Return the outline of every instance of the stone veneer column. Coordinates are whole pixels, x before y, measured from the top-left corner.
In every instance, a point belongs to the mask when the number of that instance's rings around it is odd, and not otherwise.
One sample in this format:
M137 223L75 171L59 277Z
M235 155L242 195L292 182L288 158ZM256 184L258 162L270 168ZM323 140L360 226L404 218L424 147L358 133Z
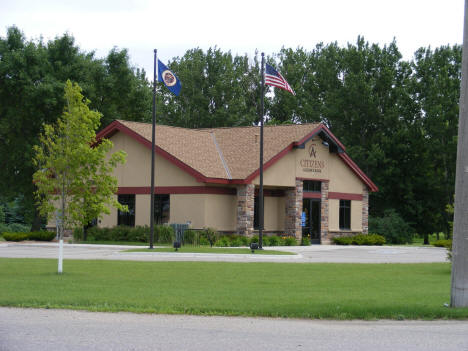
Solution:
M296 180L296 187L293 189L289 189L285 191L286 202L285 207L286 214L285 219L285 230L287 234L295 236L297 240L302 240L302 235L301 218L303 203L303 180Z
M362 210L362 233L367 234L368 234L368 219L369 199L369 195L368 188L364 187L363 191Z
M329 181L323 180L321 183L321 244L331 244L331 239L329 236L329 200L328 196L329 192Z
M237 231L239 235L243 235L248 237L252 236L253 231L254 213L254 203L255 185L251 184L247 184L245 185L241 185L237 187Z

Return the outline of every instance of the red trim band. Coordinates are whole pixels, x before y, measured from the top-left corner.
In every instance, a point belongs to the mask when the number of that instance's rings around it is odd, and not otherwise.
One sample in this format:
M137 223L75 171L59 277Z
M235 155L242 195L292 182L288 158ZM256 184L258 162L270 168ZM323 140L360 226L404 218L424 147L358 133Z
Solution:
M303 192L303 198L322 199L321 198L321 193L319 192Z
M316 181L325 182L329 182L329 180L327 179L310 178L297 177L296 176L296 180L303 180L301 181L307 180Z
M155 194L208 194L231 195L237 195L237 189L235 188L218 187L196 186L175 186L169 187L155 187ZM117 193L118 194L151 194L150 187L119 187Z
M342 193L338 192L329 192L328 194L328 198L330 199L349 200L353 200L362 201L363 199L363 195L361 194Z
M283 190L279 189L264 189L263 191L263 195L266 197L282 197L285 195ZM259 194L259 190L257 187L255 190L255 196L258 196Z

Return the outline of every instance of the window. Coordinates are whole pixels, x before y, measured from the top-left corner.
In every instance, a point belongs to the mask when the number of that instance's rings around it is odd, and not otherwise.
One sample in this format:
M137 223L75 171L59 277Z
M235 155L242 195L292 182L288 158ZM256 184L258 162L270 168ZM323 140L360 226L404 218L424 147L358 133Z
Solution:
M154 220L155 224L164 224L169 223L170 211L170 197L168 194L164 194L158 195L154 194Z
M303 183L303 191L306 192L321 192L321 183L320 181L304 180Z
M340 230L348 230L352 227L350 225L351 219L351 201L349 200L340 200L339 219L339 224Z
M254 198L254 223L253 223L255 231L256 230L258 230L260 226L260 219L259 198L260 197L256 196ZM263 203L265 208L265 200Z
M128 212L125 212L118 210L118 225L125 225L134 227L135 225L135 195L133 194L121 194L123 195L118 195L118 202L123 205L127 205L128 209Z

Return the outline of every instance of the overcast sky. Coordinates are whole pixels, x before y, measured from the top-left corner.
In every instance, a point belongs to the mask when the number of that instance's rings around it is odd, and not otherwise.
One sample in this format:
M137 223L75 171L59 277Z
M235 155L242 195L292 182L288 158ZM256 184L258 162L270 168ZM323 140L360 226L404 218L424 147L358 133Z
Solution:
M336 41L341 45L355 42L358 35L363 35L367 41L384 45L396 38L397 44L405 59L411 59L418 47L437 47L441 45L462 43L464 0L304 0L265 1L261 0L177 0L171 1L144 0L0 0L0 36L5 37L7 27L17 25L29 40L42 36L46 41L67 32L72 34L82 50L88 51L95 50L98 57L105 57L112 47L127 48L133 65L145 69L150 77L153 70L153 49L158 49L158 57L164 62L176 56L182 56L188 49L199 47L205 50L216 45L224 51L252 56L257 48L268 55L279 51L282 46L294 48L301 47L311 51L319 41L326 43Z

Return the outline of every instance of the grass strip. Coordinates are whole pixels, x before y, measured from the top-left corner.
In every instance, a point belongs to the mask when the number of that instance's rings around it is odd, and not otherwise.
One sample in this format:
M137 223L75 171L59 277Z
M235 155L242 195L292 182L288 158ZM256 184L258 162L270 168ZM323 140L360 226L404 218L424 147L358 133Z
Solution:
M122 251L124 252L160 252L183 253L197 253L220 254L234 254L273 255L295 255L295 253L283 251L267 250L255 250L253 254L249 248L236 248L200 247L196 247L184 246L175 251L175 249L171 247L148 249L132 249Z
M155 313L212 315L229 315L337 319L468 319L468 308L454 309L443 307L450 299L450 265L446 263L416 264L307 264L203 262L146 262L90 260L64 260L64 274L57 275L57 261L50 259L20 259L0 258L0 306L82 309L93 311L121 311Z
M72 243L81 244L87 244L106 245L116 245L135 246L147 246L150 244L142 242L121 241L77 241L79 242L74 242Z

